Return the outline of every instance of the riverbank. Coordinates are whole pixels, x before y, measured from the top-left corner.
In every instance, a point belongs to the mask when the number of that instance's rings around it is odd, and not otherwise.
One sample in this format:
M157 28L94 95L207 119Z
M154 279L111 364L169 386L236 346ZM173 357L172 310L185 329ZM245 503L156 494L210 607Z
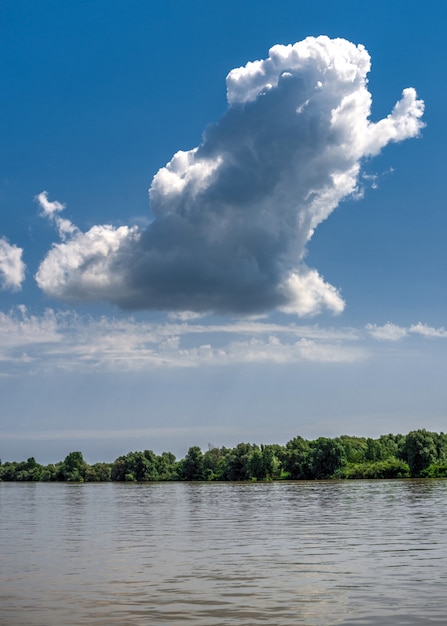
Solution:
M80 451L70 452L63 461L47 465L39 464L33 457L21 462L14 461L0 462L0 480L19 482L29 481L50 482L111 482L200 481L255 481L341 479L381 479L419 477L436 478L447 477L447 435L419 429L405 435L393 434L382 435L376 439L344 435L334 438L323 437L310 441L298 436L283 445L240 443L233 448L209 446L205 452L198 446L190 447L185 457L179 460L169 451L158 455L151 450L130 452L119 457L112 463L102 462L89 464Z

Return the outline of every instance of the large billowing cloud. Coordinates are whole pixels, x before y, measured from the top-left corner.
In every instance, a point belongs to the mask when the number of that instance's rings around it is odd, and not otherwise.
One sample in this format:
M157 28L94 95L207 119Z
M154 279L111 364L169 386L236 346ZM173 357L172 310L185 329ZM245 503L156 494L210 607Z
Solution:
M201 145L189 151L180 151L154 176L150 190L150 201L154 219L146 230L125 227L95 226L85 234L57 215L64 206L49 202L45 193L38 196L44 213L56 222L62 241L52 247L36 274L37 283L46 293L72 302L103 299L124 308L249 313L278 309L300 315L313 315L325 309L338 314L345 308L340 293L315 270L305 266L306 245L320 222L327 218L342 199L356 192L363 158L378 154L386 144L417 136L422 126L423 102L417 99L415 89L407 88L388 117L375 123L370 121L371 97L366 84L371 59L363 46L322 36L287 46L277 45L270 50L268 58L231 71L227 77L228 110L219 122L206 128Z
M0 237L0 289L8 289L14 291L20 290L23 281L25 277L25 271L26 267L22 259L23 250L17 246L8 242L5 238Z

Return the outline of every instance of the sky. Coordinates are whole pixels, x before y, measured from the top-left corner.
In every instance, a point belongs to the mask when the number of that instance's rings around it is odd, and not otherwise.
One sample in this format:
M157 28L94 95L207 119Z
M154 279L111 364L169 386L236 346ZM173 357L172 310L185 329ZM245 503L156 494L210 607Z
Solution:
M447 351L446 228L445 195L446 95L444 36L447 13L443 3L321 1L167 0L161 3L130 0L51 1L4 0L0 5L0 71L3 89L0 109L0 458L4 461L34 457L41 463L55 462L80 449L88 462L109 461L132 450L171 451L181 459L190 446L233 446L240 442L284 444L298 434L309 439L347 434L372 437L420 428L445 432L447 395L444 374Z

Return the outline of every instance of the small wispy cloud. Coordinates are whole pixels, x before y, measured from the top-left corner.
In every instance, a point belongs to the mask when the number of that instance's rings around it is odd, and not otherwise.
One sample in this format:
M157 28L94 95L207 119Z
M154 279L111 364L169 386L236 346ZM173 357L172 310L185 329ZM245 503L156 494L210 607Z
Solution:
M79 234L79 229L69 220L65 218L61 218L58 214L66 208L65 205L57 201L48 201L48 192L44 191L37 195L35 199L39 204L41 208L41 213L42 217L46 217L55 224L62 242L69 238Z
M59 215L65 206L56 201L50 202L45 191L37 196L43 215L53 221L61 240L46 254L35 276L39 287L49 295L70 302L107 301L125 309L146 309L176 312L254 314L278 310L304 317L327 311L338 315L346 306L339 290L325 281L318 271L305 265L306 246L320 223L325 220L345 197L359 195L366 179L361 177L364 158L376 155L388 144L419 135L424 106L413 88L407 88L389 115L375 123L370 120L372 98L366 85L371 59L363 46L325 36L308 38L291 46L274 45L266 58L232 70L227 77L228 110L218 122L205 130L202 143L189 151L179 151L155 174L149 191L153 220L146 228L97 225L84 233Z
M436 328L427 325L419 322L418 323L409 327L409 332L421 335L428 338L447 338L447 331L444 327Z

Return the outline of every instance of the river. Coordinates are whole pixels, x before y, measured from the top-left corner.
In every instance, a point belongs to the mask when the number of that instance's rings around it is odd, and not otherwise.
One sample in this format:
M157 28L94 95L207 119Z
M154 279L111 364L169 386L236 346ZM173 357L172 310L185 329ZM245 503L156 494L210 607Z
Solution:
M0 483L0 626L124 626L145 625L238 626L242 625L373 626L447 624L447 480L345 481L250 483L54 484Z

